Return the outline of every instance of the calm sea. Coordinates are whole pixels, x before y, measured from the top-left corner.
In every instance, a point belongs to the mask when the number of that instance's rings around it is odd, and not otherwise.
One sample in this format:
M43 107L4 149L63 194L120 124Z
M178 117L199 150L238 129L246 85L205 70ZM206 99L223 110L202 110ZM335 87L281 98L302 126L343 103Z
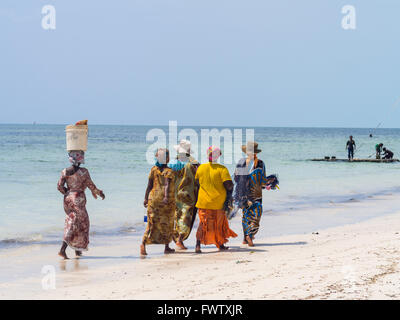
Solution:
M362 200L373 195L389 193L400 193L397 176L400 172L400 163L385 164L365 163L338 163L310 162L311 158L330 156L346 158L345 144L349 135L353 135L358 147L356 156L361 158L374 157L374 147L376 143L382 142L397 155L400 150L400 129L285 128L255 128L255 139L262 151L259 157L265 161L268 173L278 173L281 190L264 192L264 215L286 216L295 215L298 208L323 207L333 202L344 202L350 200ZM0 125L0 246L34 242L59 242L62 236L64 216L61 194L55 189L61 170L69 165L65 148L65 125ZM94 200L87 191L88 202L87 207L91 221L91 235L122 235L126 233L142 233L144 209L142 205L149 171L151 166L146 160L146 151L151 143L146 141L146 134L154 127L142 126L112 126L90 125L89 130L89 149L86 154L86 164L96 185L105 191L106 201ZM193 127L200 135L201 128ZM230 163L229 167L231 174L234 166ZM167 127L159 127L168 132ZM372 131L373 137L368 137Z

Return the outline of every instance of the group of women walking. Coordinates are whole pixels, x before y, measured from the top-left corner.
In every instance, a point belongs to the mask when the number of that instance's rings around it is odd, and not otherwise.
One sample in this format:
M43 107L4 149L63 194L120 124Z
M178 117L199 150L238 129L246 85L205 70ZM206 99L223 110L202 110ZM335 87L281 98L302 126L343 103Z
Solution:
M246 156L238 162L232 179L228 169L217 162L222 153L218 147L210 146L207 151L208 163L200 164L191 156L190 141L182 140L175 148L178 156L170 163L169 149L159 148L155 155L155 164L151 169L145 194L144 205L147 209L147 225L140 248L140 255L147 255L146 246L150 244L161 244L165 246L164 252L168 254L176 251L169 245L173 240L178 250L187 250L184 242L191 233L197 215L200 219L196 235L195 253L201 253L201 245L213 244L221 251L228 250L226 244L229 237L237 237L236 233L229 228L228 216L234 206L242 211L243 243L253 247L254 234L258 231L262 214L262 188L275 188L278 182L276 175L266 176L265 164L256 156L260 151L256 142L249 142L241 148ZM63 244L58 254L67 260L66 249L69 245L79 257L89 247L89 220L86 208L85 188L89 188L95 198L105 198L103 191L99 190L91 180L88 170L79 166L84 162L84 151L73 151L68 153L72 166L63 170L57 188L64 196L64 208L66 215Z

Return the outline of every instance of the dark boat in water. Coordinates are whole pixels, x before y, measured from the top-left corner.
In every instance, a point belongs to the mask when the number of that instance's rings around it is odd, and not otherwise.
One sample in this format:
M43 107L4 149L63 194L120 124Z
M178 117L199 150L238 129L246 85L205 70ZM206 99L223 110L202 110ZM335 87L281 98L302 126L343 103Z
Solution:
M355 158L351 160L347 159L338 159L335 157L324 157L326 158L321 158L311 159L311 161L317 161L336 162L362 162L381 163L387 163L400 162L400 160L398 159L363 159Z

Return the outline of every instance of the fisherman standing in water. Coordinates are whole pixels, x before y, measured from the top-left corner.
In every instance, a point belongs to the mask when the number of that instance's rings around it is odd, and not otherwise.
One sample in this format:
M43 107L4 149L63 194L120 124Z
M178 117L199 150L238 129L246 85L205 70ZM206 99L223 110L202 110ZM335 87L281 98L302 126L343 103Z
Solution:
M377 144L375 145L376 155L376 159L381 159L381 155L382 151L383 143L379 143L381 144Z
M354 140L353 141L353 136L350 136L349 139L346 144L346 148L348 152L348 157L349 161L353 159L354 155L354 152L356 148L356 144Z

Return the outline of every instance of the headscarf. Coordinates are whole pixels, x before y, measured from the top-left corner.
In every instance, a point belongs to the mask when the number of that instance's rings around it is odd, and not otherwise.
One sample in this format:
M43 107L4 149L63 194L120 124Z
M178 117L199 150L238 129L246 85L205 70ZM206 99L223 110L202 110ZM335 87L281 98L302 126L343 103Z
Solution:
M222 154L221 149L215 146L210 146L207 151L207 154L209 162L216 162L218 159Z
M73 166L79 166L80 164L84 164L84 151L79 150L77 151L71 151L68 153L69 159Z
M156 153L155 156L155 164L157 167L161 167L167 164L167 158L169 155L169 150L165 148L159 148Z

